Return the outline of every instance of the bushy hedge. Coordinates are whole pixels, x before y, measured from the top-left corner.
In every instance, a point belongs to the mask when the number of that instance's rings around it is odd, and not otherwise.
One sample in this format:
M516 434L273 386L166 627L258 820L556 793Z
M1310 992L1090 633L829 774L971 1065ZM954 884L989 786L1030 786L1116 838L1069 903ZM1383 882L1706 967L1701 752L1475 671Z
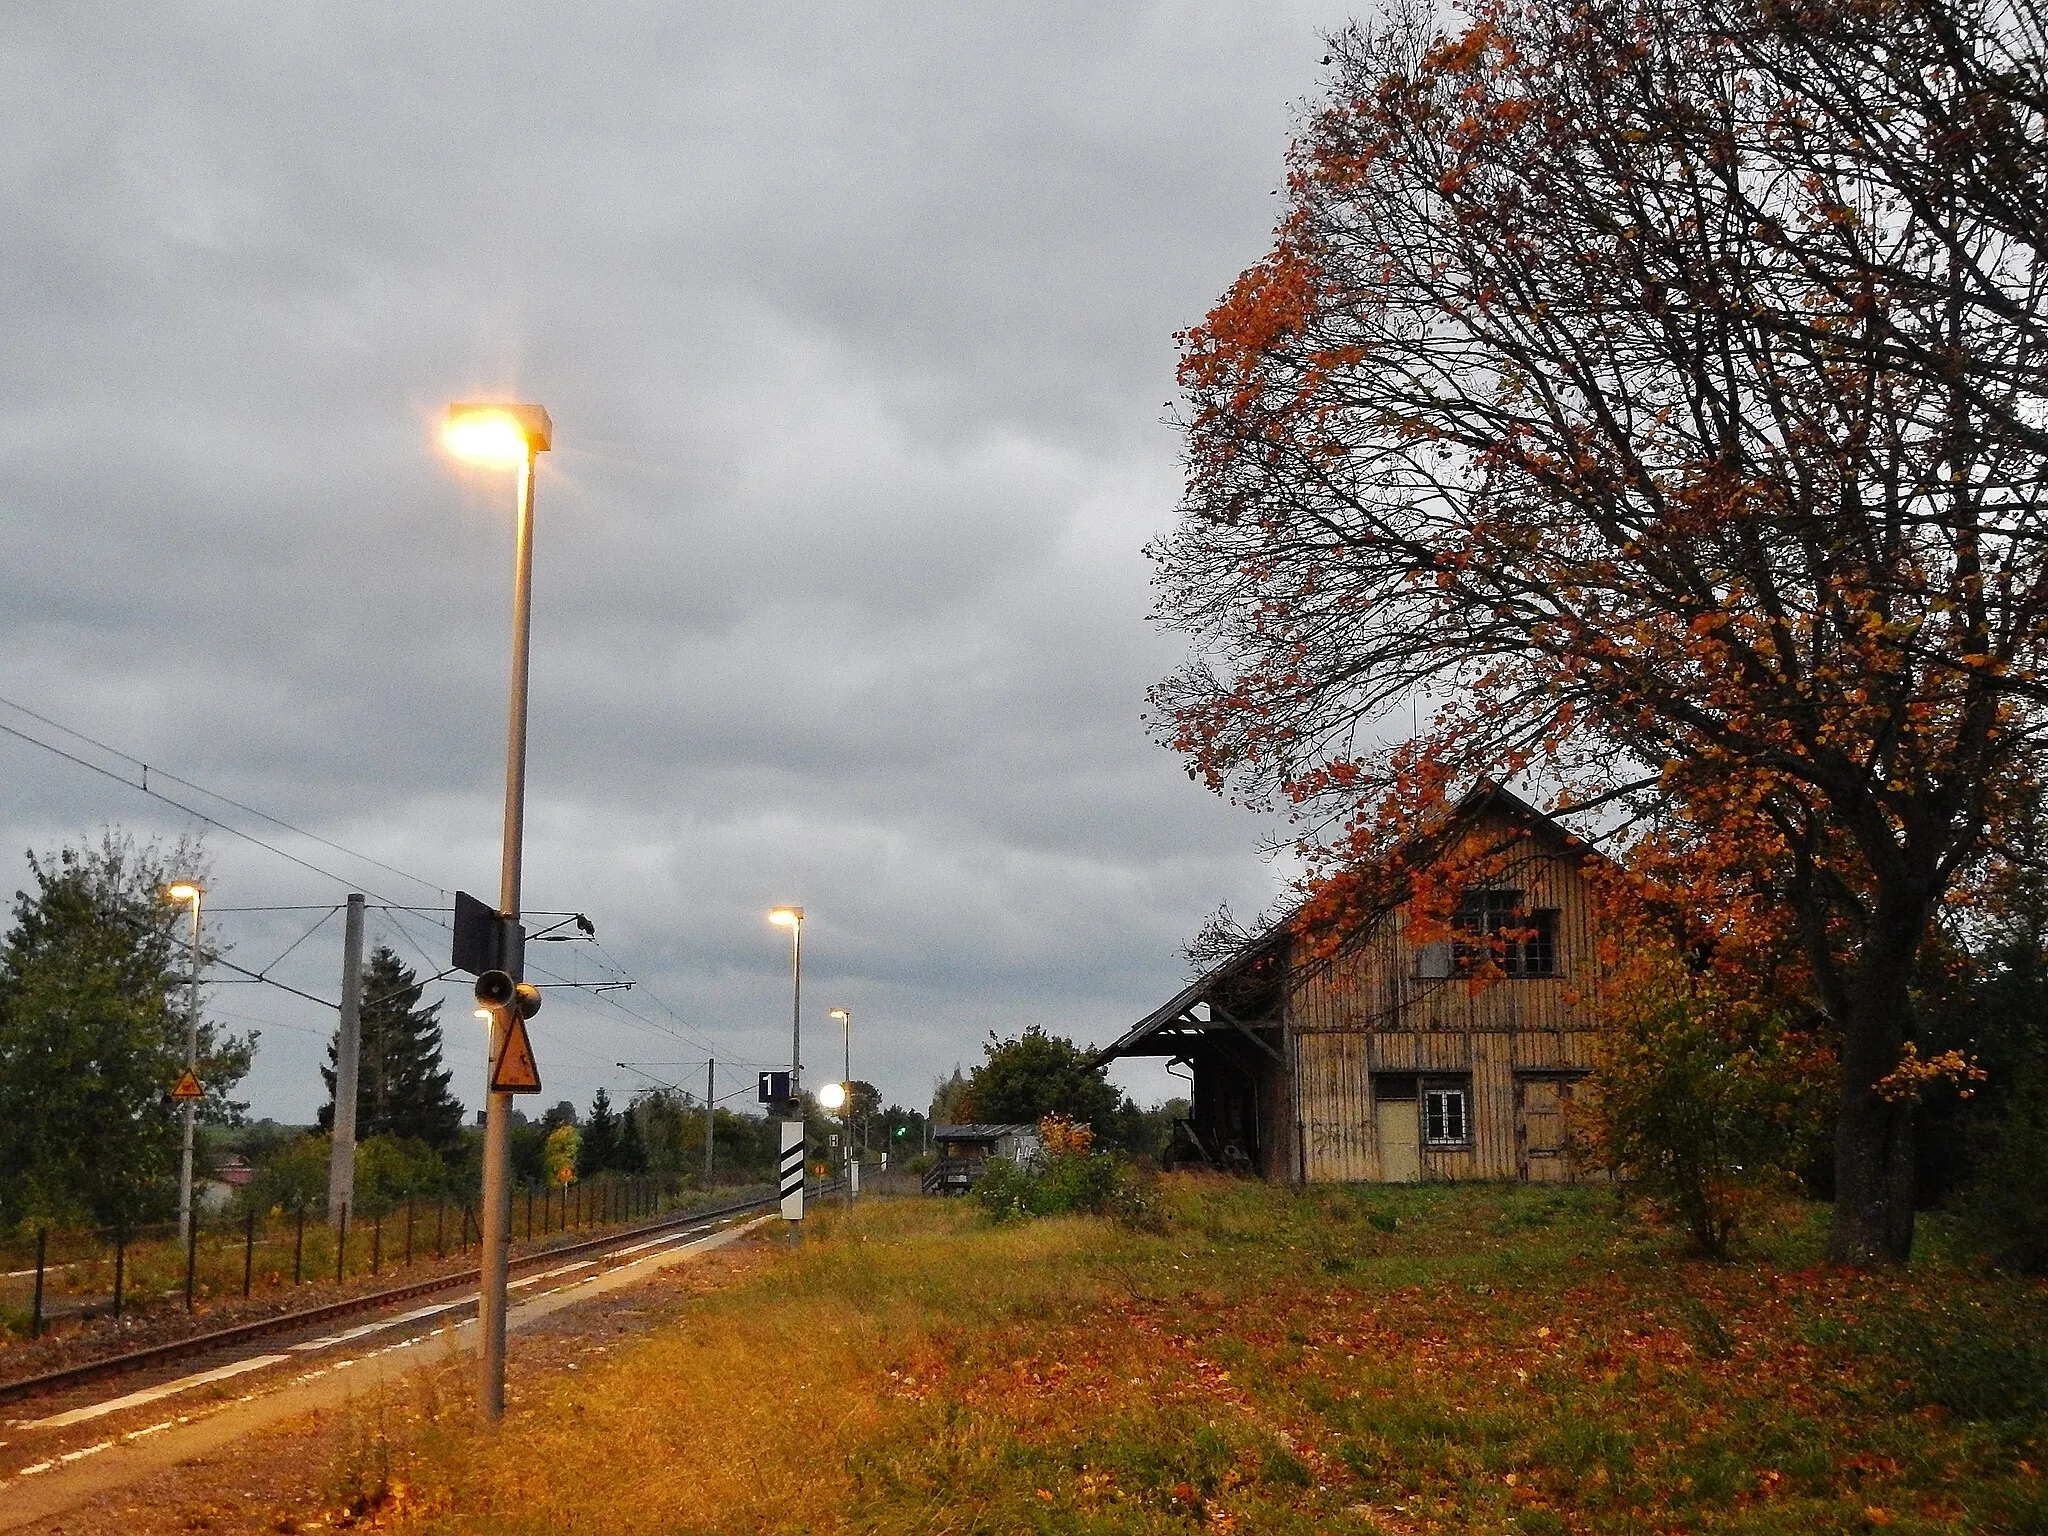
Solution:
M1067 1213L1108 1214L1135 1226L1155 1225L1157 1215L1131 1182L1127 1165L1118 1157L1094 1150L1094 1134L1088 1124L1052 1114L1039 1122L1040 1150L1026 1159L992 1158L974 1187L974 1196L992 1219L999 1222Z
M990 1158L982 1176L974 1185L973 1194L985 1211L998 1221L1075 1212L1108 1214L1122 1184L1122 1171L1117 1159L1107 1154L1091 1152L1078 1155L1044 1156L1026 1164L1010 1158Z

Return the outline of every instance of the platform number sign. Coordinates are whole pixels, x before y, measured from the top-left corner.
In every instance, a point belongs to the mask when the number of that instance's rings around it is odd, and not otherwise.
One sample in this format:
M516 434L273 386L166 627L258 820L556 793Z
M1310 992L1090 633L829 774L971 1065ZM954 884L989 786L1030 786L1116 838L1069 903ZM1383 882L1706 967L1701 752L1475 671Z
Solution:
M803 1121L782 1121L781 1126L781 1149L779 1167L779 1187L782 1217L790 1221L801 1221L804 1213L805 1143Z

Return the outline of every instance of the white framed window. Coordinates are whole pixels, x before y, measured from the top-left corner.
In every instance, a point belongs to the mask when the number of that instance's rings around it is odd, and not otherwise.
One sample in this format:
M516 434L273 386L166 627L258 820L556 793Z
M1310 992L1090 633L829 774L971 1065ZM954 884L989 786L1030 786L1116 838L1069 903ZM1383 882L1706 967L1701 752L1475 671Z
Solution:
M1423 1090L1423 1130L1425 1144L1432 1146L1462 1146L1471 1141L1469 1090L1463 1086L1430 1086Z

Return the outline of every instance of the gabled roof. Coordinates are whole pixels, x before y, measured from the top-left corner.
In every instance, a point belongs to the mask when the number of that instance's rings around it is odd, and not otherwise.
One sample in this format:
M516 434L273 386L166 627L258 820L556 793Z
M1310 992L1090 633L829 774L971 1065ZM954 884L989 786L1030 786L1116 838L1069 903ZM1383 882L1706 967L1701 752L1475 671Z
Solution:
M1219 1030L1236 1031L1270 1054L1272 1046L1252 1033L1252 1026L1219 1008L1215 996L1252 969L1258 962L1284 948L1303 904L1297 904L1283 918L1191 983L1183 991L1135 1023L1122 1037L1090 1058L1097 1065L1126 1054L1139 1054L1137 1047L1150 1042L1153 1047L1142 1054L1162 1054L1173 1046ZM1445 823L1446 828L1494 809L1554 837L1559 845L1578 849L1590 857L1604 857L1548 815L1493 780L1481 779L1459 800ZM1193 1010L1200 1005L1208 1006L1209 1018L1198 1018ZM1413 841L1402 848L1402 855L1419 845Z

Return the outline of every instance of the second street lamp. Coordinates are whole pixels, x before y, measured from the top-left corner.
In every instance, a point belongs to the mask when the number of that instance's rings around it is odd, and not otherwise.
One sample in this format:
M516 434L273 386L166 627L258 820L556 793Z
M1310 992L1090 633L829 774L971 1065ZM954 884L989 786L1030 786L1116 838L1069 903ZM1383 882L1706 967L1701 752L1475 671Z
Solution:
M547 412L539 405L471 403L449 406L443 444L459 459L486 467L518 470L510 697L499 913L508 926L516 923L521 903L535 466L537 454L552 447L552 424ZM479 1310L480 1340L480 1406L487 1419L501 1419L504 1411L505 1327L510 1210L512 1094L493 1091L488 1077L480 1223L482 1245ZM490 1063L498 1061L513 1015L505 1008L492 1009ZM523 960L511 957L515 981L523 979Z
M199 1016L198 999L203 888L188 880L170 886L164 895L174 903L189 904L191 911L188 969L186 1077L196 1078ZM182 1094L182 1145L180 1167L178 1227L181 1244L190 1243L193 1215L195 1131L198 1094Z
M846 1150L846 1165L842 1172L847 1181L846 1199L850 1205L853 1195L853 1167L856 1156L852 1134L854 1110L853 1105L853 1082L850 1064L850 1010L844 1007L834 1007L827 1015L841 1024L843 1048L842 1081L844 1092L842 1113Z
M789 927L792 932L792 1049L789 1091L796 1115L801 1118L801 943L804 908L795 906L785 906L772 909L767 916L773 925Z

